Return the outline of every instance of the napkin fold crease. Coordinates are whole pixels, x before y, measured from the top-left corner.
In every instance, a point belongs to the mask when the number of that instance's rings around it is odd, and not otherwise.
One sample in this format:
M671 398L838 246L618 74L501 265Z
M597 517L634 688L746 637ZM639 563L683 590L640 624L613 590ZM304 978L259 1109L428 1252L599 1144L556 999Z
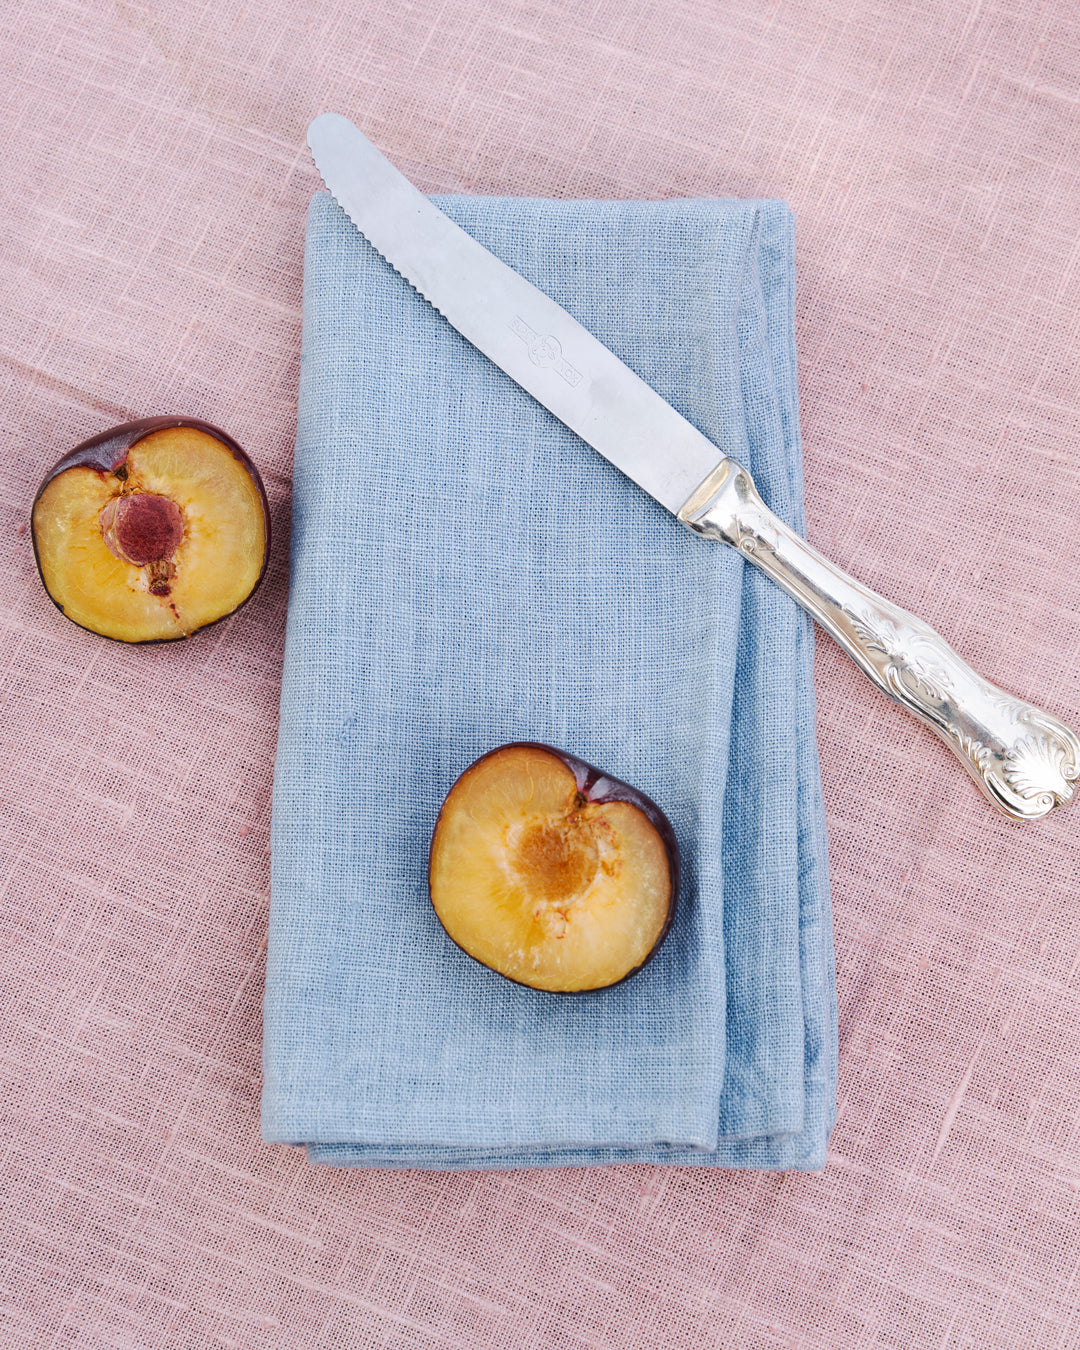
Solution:
M836 1021L824 819L815 742L811 624L792 602L731 550L694 537L471 347L370 248L329 195L317 193L309 209L288 624L272 826L272 896L265 1005L263 1131L266 1141L304 1144L311 1162L360 1167L505 1168L640 1162L751 1168L821 1168L835 1111ZM722 449L745 461L770 507L801 529L802 487L795 372L793 224L787 207L776 201L577 202L449 197L438 204L471 234L561 303ZM441 931L426 894L427 847L440 804L457 775L487 749L517 738L553 743L644 789L668 813L681 846L685 876L676 924L655 960L626 984L579 997L547 995L513 985L465 957Z

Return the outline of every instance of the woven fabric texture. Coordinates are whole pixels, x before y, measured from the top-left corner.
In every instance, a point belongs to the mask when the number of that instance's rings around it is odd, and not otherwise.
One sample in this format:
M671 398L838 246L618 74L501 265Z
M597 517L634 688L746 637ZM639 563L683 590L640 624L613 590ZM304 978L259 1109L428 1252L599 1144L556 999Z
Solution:
M0 1346L112 1350L431 1348L459 1350L967 1350L1071 1350L1080 1344L1080 816L1076 805L1033 827L996 817L940 743L870 688L827 638L816 642L815 685L836 947L838 1115L822 1172L756 1172L654 1165L451 1172L310 1167L301 1150L260 1140L272 778L281 692L300 363L305 215L320 182L303 145L307 121L324 108L346 113L427 193L574 201L784 200L793 209L798 280L795 329L808 539L846 569L932 623L982 674L1072 722L1080 723L1080 441L1080 15L1073 0L594 0L289 0L7 0L0 13L0 94L7 148L0 186L0 974ZM38 582L27 524L43 471L79 440L130 417L187 412L226 428L256 458L270 493L276 544L263 588L235 618L181 645L131 649L78 630L52 607Z
M821 1168L835 1108L835 1011L823 812L813 731L812 646L806 616L731 550L697 539L474 350L368 246L334 200L320 192L309 212L288 628L272 828L273 876L265 1025L264 1133L271 1142L306 1142L313 1160L348 1164L493 1167L619 1162ZM454 198L442 204L471 234L564 305L712 438L745 460L777 509L793 522L800 511L792 219L781 202L610 203ZM465 958L442 931L427 897L427 852L438 808L455 777L483 752L519 739L563 746L662 802L681 846L683 879L676 925L660 952L635 979L579 999L522 989Z

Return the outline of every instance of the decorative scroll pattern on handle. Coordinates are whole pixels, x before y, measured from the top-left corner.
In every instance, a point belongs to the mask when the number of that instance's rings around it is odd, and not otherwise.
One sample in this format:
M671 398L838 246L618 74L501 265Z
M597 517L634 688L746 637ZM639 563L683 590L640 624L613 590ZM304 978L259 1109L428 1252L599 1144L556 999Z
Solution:
M697 533L733 545L812 614L881 690L932 729L955 754L989 800L1008 815L1021 820L1037 819L1073 799L1080 774L1080 739L1060 721L984 680L927 624L852 579L805 542L764 505L747 471L732 460L724 460L680 510L679 519Z

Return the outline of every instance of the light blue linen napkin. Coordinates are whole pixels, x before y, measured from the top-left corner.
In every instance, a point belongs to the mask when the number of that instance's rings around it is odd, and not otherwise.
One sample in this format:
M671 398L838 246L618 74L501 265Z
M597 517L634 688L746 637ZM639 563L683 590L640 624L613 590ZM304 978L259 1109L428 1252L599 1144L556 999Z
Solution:
M732 1167L821 1168L835 1109L836 1027L824 824L815 745L811 627L795 606L729 548L696 538L476 352L368 246L330 196L318 193L309 209L288 625L274 794L272 897L265 1010L263 1133L267 1141L304 1144L312 1162L361 1167L496 1168L646 1162ZM782 202L568 202L457 197L438 202L461 225L566 308L724 450L744 459L773 509L798 526L802 496L793 332L793 220ZM552 743L643 789L668 813L681 845L684 879L677 921L661 952L636 978L609 990L569 998L519 988L464 956L442 932L428 899L425 862L440 802L459 773L486 750L518 738Z

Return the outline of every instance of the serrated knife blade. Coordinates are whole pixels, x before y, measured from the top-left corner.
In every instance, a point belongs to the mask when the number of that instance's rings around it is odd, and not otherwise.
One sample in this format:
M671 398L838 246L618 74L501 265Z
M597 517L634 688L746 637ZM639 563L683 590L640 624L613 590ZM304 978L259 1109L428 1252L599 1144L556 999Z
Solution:
M764 505L747 471L705 437L560 306L493 255L428 201L344 116L325 112L310 123L307 141L325 184L364 237L452 326L571 429L698 534L734 546L817 619L879 689L922 721L953 751L987 798L1012 818L1033 820L1072 800L1080 770L1080 739L1060 721L983 680L925 623L861 585L813 549Z
M308 140L315 162L334 197L373 246L451 325L575 432L674 513L716 465L721 452L554 301L507 266L439 211L344 117L327 112L311 122Z

